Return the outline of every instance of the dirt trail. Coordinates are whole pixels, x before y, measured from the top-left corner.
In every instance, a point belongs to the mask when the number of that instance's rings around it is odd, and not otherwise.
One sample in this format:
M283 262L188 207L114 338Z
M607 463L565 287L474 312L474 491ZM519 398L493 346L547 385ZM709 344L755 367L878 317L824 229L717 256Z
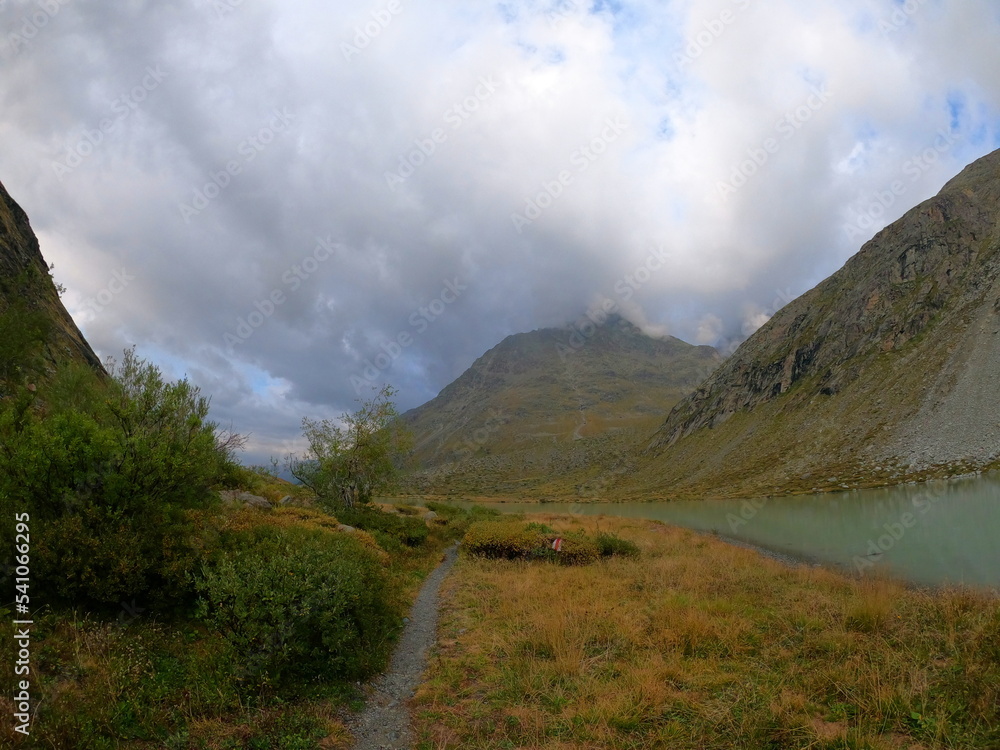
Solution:
M350 725L355 738L354 750L408 750L414 745L410 727L410 714L406 702L415 692L427 663L427 653L436 638L440 586L457 558L457 544L447 550L443 561L426 579L412 608L401 638L393 655L388 671L376 680L371 687L366 707Z

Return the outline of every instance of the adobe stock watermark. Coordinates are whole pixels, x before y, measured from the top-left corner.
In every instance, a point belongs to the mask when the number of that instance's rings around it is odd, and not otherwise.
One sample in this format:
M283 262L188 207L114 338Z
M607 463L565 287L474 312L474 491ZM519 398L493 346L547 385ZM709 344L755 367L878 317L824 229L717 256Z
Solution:
M238 8L244 4L246 0L210 0L210 4L216 15L216 20L221 20L233 12Z
M551 180L541 183L539 192L532 196L524 198L524 208L522 212L515 212L510 215L511 222L518 234L522 234L525 227L532 224L563 195L565 189L572 184L575 176L582 173L608 151L609 147L624 133L629 125L619 117L608 117L601 133L572 152L569 159L570 165L575 168L575 172L569 169L562 170Z
M754 314L750 317L744 320L741 330L745 337L749 337L762 327L782 308L796 298L789 287L783 290L776 290L776 296L768 307Z
M190 203L181 202L177 205L181 216L187 224L208 207L210 203L219 197L222 193L243 170L250 163L273 142L278 135L286 131L295 117L286 108L276 109L270 121L256 132L245 138L236 149L236 155L227 161L224 168L210 172L208 181L201 186L193 188Z
M911 22L912 17L926 5L929 0L906 0L901 5L897 5L889 16L881 18L878 24L878 29L883 36L887 37L899 31Z
M902 176L909 180L897 179L883 189L879 190L852 210L851 220L843 226L848 239L867 238L870 233L896 204L902 196L908 192L910 186L918 181L940 161L941 157L951 149L959 139L957 134L951 131L940 130L932 145L904 162L901 168Z
M333 257L337 250L344 248L342 244L334 243L332 237L318 237L312 252L300 261L284 271L281 278L284 286L275 288L262 299L255 301L252 310L245 315L238 318L234 329L225 333L223 338L229 353L233 353L235 347L244 343L276 313L277 309L287 302L289 293L295 293L306 280L320 268L321 264Z
M569 336L567 343L557 342L556 348L561 360L565 361L567 357L583 348L596 333L599 327L605 324L610 317L621 313L621 304L632 299L641 287L650 281L656 273L664 267L668 258L668 252L662 247L655 247L639 265L630 273L623 276L614 283L613 290L618 299L603 296L600 306L596 309L588 310L585 316L568 326Z
M95 315L102 313L113 300L117 296L123 292L135 278L128 273L124 267L113 272L111 280L95 295L84 300L83 305L85 309Z
M384 173L387 185L393 191L407 180L437 152L439 147L449 139L451 133L443 127L437 127L426 137L416 139L412 150L398 158L398 171ZM446 109L442 116L443 123L450 126L452 133L460 129L471 116L479 110L480 106L493 96L500 85L492 76L481 77L473 93Z
M886 522L881 529L884 533L875 538L869 538L865 556L855 555L852 562L857 573L860 574L873 568L884 559L884 554L892 549L904 539L909 530L917 526L922 518L946 495L942 489L936 488L919 494L911 499L912 511L902 512L896 521Z
M578 14L582 7L581 4L572 0L559 0L545 15L546 20L551 30L556 30L566 21Z
M735 535L741 527L748 525L768 503L770 498L764 497L745 500L741 503L739 514L732 513L728 513L726 517L731 533Z
M374 357L364 360L365 367L360 376L351 374L350 381L357 394L366 392L373 387L377 387L376 379L402 355L403 351L414 344L417 336L421 335L453 305L468 288L457 276L453 279L444 281L443 288L436 298L426 305L421 306L408 317L409 329L400 330L394 338L384 341L379 347L379 352Z
M13 30L8 32L4 39L4 43L0 49L0 58L8 60L25 51L30 50L32 44L64 6L68 5L73 0L37 0L34 4L36 9L26 12L20 19L9 26Z
M376 38L390 25L394 18L402 12L402 3L398 0L391 0L382 8L371 12L371 19L363 24L355 27L351 43L341 43L340 48L345 59L348 63L370 45L372 41Z
M126 92L115 98L110 105L110 112L114 117L103 118L95 129L85 129L78 143L69 147L62 161L54 160L52 164L55 175L61 181L93 154L111 132L121 123L128 119L131 115L168 76L159 64L145 68L145 73L139 82Z
M120 627L124 628L128 627L140 618L142 614L146 611L143 607L137 605L134 599L130 602L120 602L121 611L117 614L117 621Z
M717 188L721 196L726 199L743 187L768 163L772 156L778 153L784 144L791 139L823 108L834 95L824 86L812 88L811 93L801 105L785 113L774 126L775 135L767 136L760 144L750 147L747 151L747 157L733 166L729 180L717 182Z
M682 52L675 55L675 61L682 69L687 67L695 61L723 35L728 28L736 22L739 14L751 6L752 0L731 0L735 10L727 9L723 10L714 18L704 21L700 31L688 39Z

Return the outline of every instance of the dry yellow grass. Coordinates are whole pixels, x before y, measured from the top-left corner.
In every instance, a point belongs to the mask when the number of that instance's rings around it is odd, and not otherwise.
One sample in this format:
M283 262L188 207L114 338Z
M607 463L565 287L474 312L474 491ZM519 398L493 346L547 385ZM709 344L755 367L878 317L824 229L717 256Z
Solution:
M606 518L569 518L540 514L530 517L557 528L611 531L637 543L644 553L637 559L614 559L585 567L463 558L448 584L437 653L414 703L422 748L863 748L1000 747L1000 618L996 601L967 592L920 593L889 581L853 581L819 568L790 568L745 549L651 522Z

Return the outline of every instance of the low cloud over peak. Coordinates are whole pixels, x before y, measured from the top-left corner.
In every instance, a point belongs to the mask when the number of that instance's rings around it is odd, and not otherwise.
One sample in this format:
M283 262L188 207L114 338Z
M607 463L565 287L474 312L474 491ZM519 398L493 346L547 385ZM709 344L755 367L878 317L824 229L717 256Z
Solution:
M506 334L567 323L608 300L640 328L726 349L739 342L781 306L835 270L875 232L936 190L966 163L1000 145L1000 86L995 75L1000 11L988 0L855 0L808 3L699 0L584 4L570 0L420 7L403 0L358 4L256 0L190 0L112 8L74 0L10 1L0 4L0 127L6 146L1 179L30 215L72 311L96 349L109 356L131 343L177 376L187 373L212 394L215 418L253 435L254 459L294 446L300 416L331 416L353 407L361 383L391 381L405 409L427 400Z

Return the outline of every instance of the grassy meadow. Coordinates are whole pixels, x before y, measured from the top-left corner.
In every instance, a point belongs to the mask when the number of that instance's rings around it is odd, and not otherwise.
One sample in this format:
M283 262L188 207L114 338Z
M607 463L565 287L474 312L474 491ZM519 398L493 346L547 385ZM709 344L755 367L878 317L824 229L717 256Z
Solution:
M817 567L790 568L745 549L654 522L603 517L576 518L534 514L527 519L561 531L612 532L638 545L640 557L614 557L584 566L563 566L544 561L484 559L463 555L445 588L439 645L414 705L421 750L526 748L748 748L872 749L1000 748L1000 610L995 599L968 591L921 592L887 580L853 580Z

